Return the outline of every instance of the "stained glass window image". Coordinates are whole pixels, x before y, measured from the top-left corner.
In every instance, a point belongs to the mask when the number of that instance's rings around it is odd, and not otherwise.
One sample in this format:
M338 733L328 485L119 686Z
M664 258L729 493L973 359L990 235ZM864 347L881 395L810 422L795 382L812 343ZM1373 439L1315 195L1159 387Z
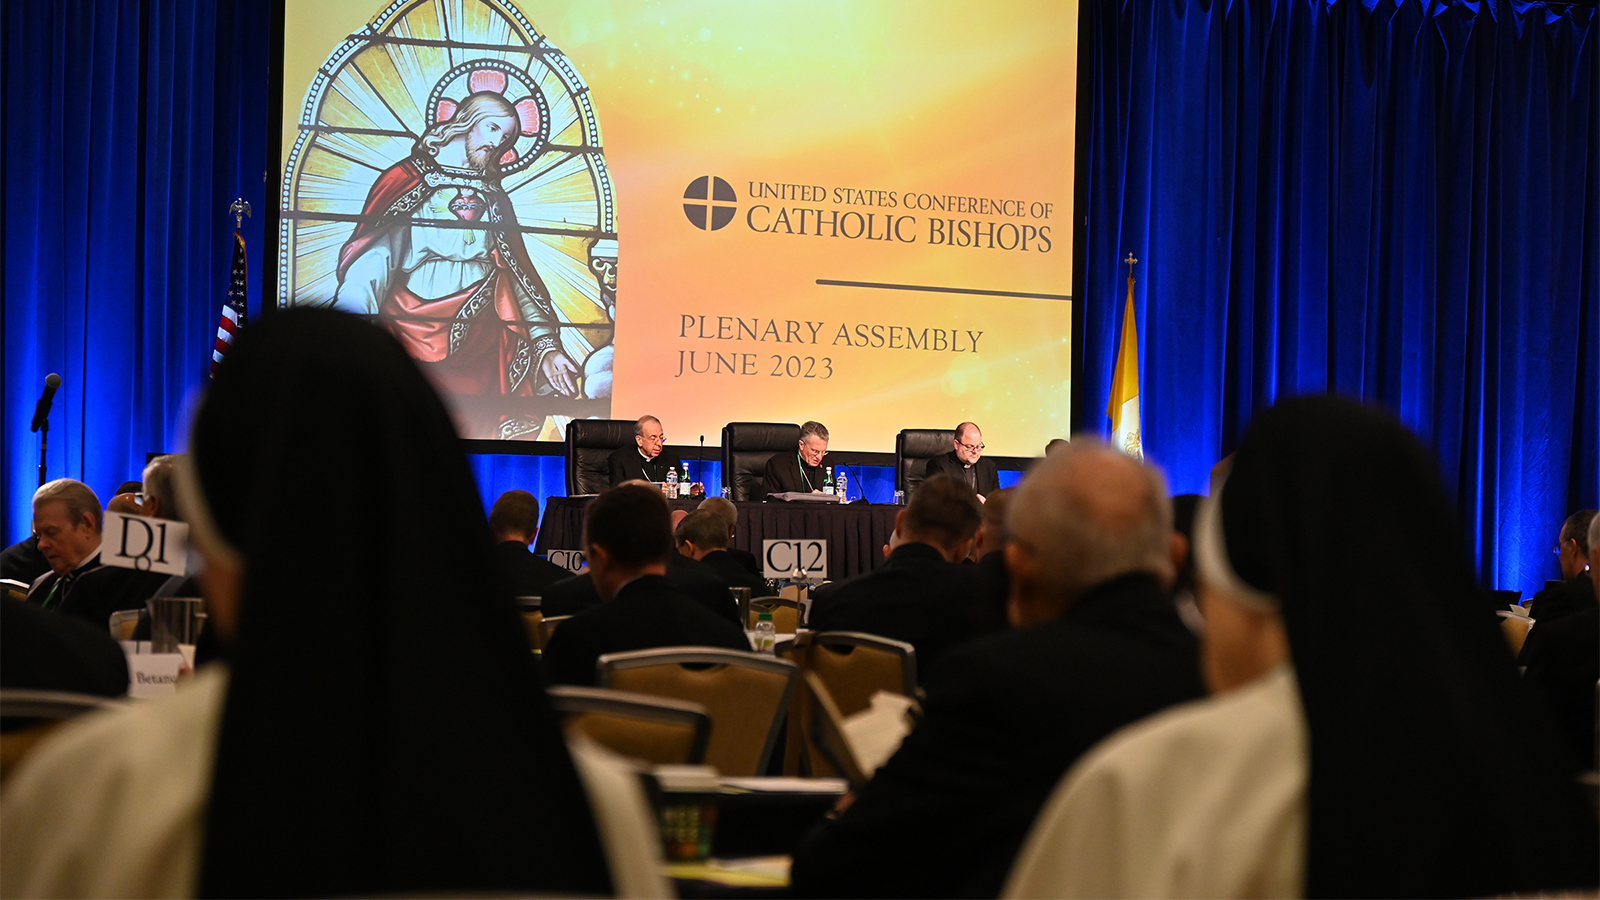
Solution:
M288 155L281 201L279 304L327 306L375 318L397 338L451 401L463 438L559 439L571 417L609 416L617 270L615 203L599 123L587 86L570 61L509 0L396 0L330 52L297 111L298 134Z

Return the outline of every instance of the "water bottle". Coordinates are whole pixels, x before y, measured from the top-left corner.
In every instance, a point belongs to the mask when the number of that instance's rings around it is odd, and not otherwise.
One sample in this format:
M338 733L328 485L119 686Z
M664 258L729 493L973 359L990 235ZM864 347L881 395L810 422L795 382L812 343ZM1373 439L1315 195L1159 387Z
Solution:
M689 497L692 493L691 489L692 485L687 468L685 463L682 478L679 480L677 497Z
M838 494L842 502L848 502L848 476L845 471L841 471L838 476L837 483Z
M725 499L732 500L732 489L731 485L725 484L721 488L721 497Z
M897 505L905 505L906 499L905 491L897 489L894 493L894 503Z
M770 610L759 611L754 631L754 648L756 652L769 654L774 653L775 637L775 627L772 614Z
M824 468L823 494L827 495L836 495L836 490L832 467L830 466Z
M678 495L678 486L679 482L676 467L670 467L665 477L665 486L663 490L664 495L669 498L676 498Z

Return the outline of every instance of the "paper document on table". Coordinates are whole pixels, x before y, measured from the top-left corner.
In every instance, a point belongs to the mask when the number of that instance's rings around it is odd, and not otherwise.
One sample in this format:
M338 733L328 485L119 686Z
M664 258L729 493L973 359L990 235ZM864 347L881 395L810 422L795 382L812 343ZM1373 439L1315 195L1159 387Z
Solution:
M871 775L893 755L911 729L910 710L914 701L908 696L879 690L871 699L869 708L846 718L842 724L842 729L864 773Z

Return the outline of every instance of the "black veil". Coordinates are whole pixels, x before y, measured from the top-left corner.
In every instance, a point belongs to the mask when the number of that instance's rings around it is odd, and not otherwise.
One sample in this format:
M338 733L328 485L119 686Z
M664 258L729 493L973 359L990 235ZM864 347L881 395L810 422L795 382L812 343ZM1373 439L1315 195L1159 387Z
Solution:
M1593 886L1600 877L1596 823L1575 782L1576 769L1539 707L1526 696L1491 607L1466 561L1459 523L1428 452L1407 430L1383 414L1334 397L1286 400L1259 416L1241 442L1221 497L1223 532L1232 569L1250 586L1278 597L1310 730L1307 896L1486 896L1516 891Z
M245 575L205 828L201 896L321 896L462 890L609 893L610 882L588 802L544 695L519 614L496 579L491 537L474 482L444 406L417 367L390 336L353 315L299 308L271 316L242 332L196 415L190 447L205 528L240 555Z

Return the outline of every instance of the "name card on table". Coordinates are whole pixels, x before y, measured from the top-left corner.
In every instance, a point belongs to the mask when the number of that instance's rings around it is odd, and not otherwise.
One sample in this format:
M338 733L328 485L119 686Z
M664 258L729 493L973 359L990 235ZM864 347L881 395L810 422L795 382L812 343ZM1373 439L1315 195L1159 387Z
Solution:
M180 669L186 660L181 653L161 654L144 653L127 655L130 679L129 696L136 698L152 698L174 693Z
M579 550L551 550L546 553L548 561L571 572L577 573L582 571L586 565L586 556Z
M172 575L185 575L188 554L187 539L188 525L182 522L110 512L106 512L104 520L100 559L106 565Z
M821 539L805 539L791 540L769 539L763 541L763 577L770 579L792 578L797 567L807 581L827 580L828 541Z

